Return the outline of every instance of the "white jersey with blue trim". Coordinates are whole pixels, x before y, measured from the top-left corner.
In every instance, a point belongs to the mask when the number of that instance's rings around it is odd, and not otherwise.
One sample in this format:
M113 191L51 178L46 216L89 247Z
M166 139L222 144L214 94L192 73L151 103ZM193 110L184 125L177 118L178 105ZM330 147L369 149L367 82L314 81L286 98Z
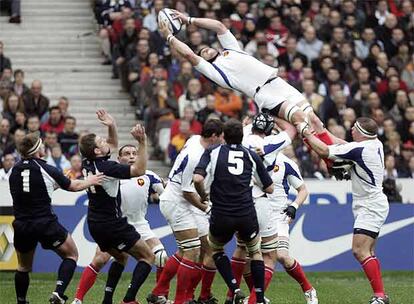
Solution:
M151 171L147 170L145 175L125 180L120 180L121 208L122 214L127 217L129 223L133 225L137 223L147 222L146 221L145 217L147 212L149 196L154 193L162 194L164 190L163 182L157 174Z
M273 181L274 188L274 192L271 194L267 194L267 197L271 200L271 204L281 208L286 206L290 187L297 189L304 184L304 182L297 164L282 153L278 153L276 161L274 167L272 171L271 177Z
M211 63L202 58L198 65L195 66L195 69L217 84L225 88L234 89L243 93L253 99L257 86L261 86L270 78L277 75L277 69L267 65L242 50L233 34L228 30L227 32L221 35L217 35L218 39L224 50L215 60Z
M352 142L339 145L335 145L329 146L329 158L334 160L339 159L352 161L354 165L351 170L352 190L354 200L362 200L384 198L382 183L383 183L384 159L383 144L377 139L372 139L359 142Z
M183 191L190 192L197 192L192 181L194 170L205 150L201 143L201 135L194 135L189 138L177 157L170 172L168 177L169 179L165 190L160 199L187 203L187 200L183 196Z

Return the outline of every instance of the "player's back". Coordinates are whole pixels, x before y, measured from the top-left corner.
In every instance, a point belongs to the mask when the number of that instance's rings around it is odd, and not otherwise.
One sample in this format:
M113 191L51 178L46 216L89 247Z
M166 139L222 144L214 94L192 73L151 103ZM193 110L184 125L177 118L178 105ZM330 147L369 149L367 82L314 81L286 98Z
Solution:
M53 216L51 205L51 197L57 183L61 187L67 189L71 182L63 176L56 168L49 165L42 159L35 158L20 160L12 169L9 180L10 190L13 200L14 215L16 219L37 218L47 216Z
M103 173L106 177L104 182L99 186L93 186L88 189L87 192L89 200L88 211L88 221L101 222L116 220L122 217L122 213L120 207L121 202L119 190L120 179L130 179L130 166L117 163L117 162L109 160L109 157L100 157L93 160L84 160L82 165L84 176L100 173Z
M212 174L212 182L210 192L210 197L213 204L213 212L229 215L244 217L254 209L252 195L253 177L256 172L257 162L261 162L259 158L254 152L247 149L241 145L221 145L211 150L209 154L210 160L209 160L211 168L209 170ZM202 157L200 164L204 161Z

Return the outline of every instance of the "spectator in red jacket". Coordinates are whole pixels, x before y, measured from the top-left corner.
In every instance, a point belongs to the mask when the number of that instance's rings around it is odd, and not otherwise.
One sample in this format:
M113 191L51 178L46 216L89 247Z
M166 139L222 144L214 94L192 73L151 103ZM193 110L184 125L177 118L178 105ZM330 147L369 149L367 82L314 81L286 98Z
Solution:
M54 132L58 134L62 133L64 129L64 120L62 116L60 108L58 106L54 106L49 109L49 118L46 122L41 125L41 130L44 132Z
M180 126L182 121L187 121L190 125L190 131L191 135L197 134L201 134L202 128L202 127L201 123L196 120L195 117L195 113L194 108L190 105L189 105L184 108L184 114L182 119L176 119L173 123L171 127L171 133L170 137L171 139L180 132Z

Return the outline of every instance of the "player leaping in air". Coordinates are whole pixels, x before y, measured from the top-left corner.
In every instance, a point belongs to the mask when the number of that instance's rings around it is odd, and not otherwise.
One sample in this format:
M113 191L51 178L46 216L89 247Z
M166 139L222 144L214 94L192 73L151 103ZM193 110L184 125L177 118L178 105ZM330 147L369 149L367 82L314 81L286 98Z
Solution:
M213 19L188 17L178 11L174 11L174 18L179 19L186 24L192 24L215 32L223 50L220 51L210 47L204 47L196 54L184 43L172 35L171 31L165 22L161 22L159 26L160 31L171 47L180 55L187 59L198 71L217 84L222 87L242 92L255 101L260 110L281 118L295 125L300 134L308 127L307 119L315 116L310 106L301 93L278 76L278 69L267 65L243 51L240 47L236 39L223 23Z

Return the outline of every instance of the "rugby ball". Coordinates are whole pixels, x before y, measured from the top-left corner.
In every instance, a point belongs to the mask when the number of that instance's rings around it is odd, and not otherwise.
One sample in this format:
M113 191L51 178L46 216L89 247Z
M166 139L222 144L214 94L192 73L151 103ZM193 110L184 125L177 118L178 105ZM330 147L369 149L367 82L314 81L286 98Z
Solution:
M172 10L168 8L164 8L159 12L158 17L158 21L159 25L163 20L167 24L169 28L173 35L175 35L179 33L181 29L182 24L180 19L173 19L174 13Z

